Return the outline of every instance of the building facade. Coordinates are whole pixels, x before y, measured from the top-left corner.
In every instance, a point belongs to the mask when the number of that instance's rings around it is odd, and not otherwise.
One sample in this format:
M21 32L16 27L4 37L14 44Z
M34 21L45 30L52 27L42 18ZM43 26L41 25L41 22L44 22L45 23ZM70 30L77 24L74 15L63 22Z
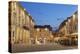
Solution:
M34 27L35 23L31 16L30 15L19 3L20 2L14 1L10 1L9 4L9 43L14 44L21 44L19 43L24 44L30 44L30 32Z
M53 38L52 31L52 27L51 29L50 25L42 25L44 26L40 25L35 25L34 28L34 32L33 30L31 39L33 41L30 41L34 44L47 44L52 42Z
M77 10L73 15L69 17L61 23L60 28L59 26L59 30L60 36L67 38L66 37L71 39L74 40L72 39L77 40L78 40L78 15Z

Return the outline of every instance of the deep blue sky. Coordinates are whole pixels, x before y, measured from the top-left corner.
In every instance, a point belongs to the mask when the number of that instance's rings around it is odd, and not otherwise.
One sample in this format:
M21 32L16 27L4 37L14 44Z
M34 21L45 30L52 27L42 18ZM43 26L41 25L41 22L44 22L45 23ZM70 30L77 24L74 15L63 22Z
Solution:
M66 19L67 19L67 17L71 16L76 10L77 12L77 5L73 5L63 4L56 4L52 3L54 4L45 3L41 3L27 2L20 2L20 3L32 17L35 21L37 25L51 25L53 28L53 30L57 28L54 28L57 27L58 28L60 24L60 23Z

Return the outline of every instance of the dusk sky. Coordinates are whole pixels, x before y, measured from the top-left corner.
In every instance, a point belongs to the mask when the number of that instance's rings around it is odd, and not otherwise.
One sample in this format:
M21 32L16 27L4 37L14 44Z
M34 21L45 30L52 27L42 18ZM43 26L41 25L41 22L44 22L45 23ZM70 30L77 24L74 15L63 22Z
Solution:
M36 24L39 25L51 25L52 28L53 26L53 30L57 29L59 27L60 23L66 19L67 19L67 17L71 16L76 10L77 12L78 7L77 9L77 5L73 5L63 4L58 4L52 3L54 4L46 3L41 3L27 2L20 2L20 3L32 17L35 21Z

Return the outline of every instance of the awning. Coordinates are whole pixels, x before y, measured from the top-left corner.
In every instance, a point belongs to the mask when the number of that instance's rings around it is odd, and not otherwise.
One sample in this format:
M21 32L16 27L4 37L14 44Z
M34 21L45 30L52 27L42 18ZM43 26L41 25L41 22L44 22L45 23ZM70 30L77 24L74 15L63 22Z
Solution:
M70 35L78 35L78 33L73 33Z
M66 34L66 36L74 35L78 35L78 33L74 33L70 34Z

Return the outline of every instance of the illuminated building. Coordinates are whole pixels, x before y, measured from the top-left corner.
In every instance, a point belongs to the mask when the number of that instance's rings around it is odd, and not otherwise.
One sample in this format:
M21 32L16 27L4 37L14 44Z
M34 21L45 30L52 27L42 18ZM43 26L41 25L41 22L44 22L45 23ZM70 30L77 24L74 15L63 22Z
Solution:
M26 9L23 8L19 3L20 2L14 1L10 1L9 4L9 44L30 44L30 32L33 28L35 24L34 20L32 18L28 12L27 13Z
M35 25L34 28L34 32L33 30L31 39L33 41L30 41L34 44L47 44L52 42L53 38L52 31L52 27L51 29L50 25L43 25L45 26L39 25Z

